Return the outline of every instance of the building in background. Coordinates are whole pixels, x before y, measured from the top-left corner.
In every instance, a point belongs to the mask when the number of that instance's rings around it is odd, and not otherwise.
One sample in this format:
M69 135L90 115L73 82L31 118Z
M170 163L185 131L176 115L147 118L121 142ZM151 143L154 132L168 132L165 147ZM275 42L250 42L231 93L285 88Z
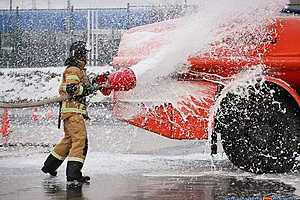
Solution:
M10 4L5 3L6 9L0 10L0 67L39 67L62 66L68 54L69 47L72 42L78 40L83 40L88 41L92 48L89 58L89 65L95 66L111 64L112 58L116 54L120 40L123 31L129 28L142 25L161 21L178 17L183 15L187 9L197 9L189 3L198 0L174 0L162 1L166 4L159 4L160 0L152 1L146 5L144 0L128 0L137 4L125 3L125 7L118 7L123 0L84 1L78 0L72 0L75 6L80 6L79 8L72 6L70 0L65 1L57 0L40 1L34 0L7 0ZM285 10L287 12L300 13L300 0L290 0L290 3ZM108 7L108 5L113 8L87 8L98 6ZM1 0L0 7L4 6Z
M289 4L287 6L286 11L289 12L297 14L300 14L300 0L290 0Z
M115 8L75 9L71 4L69 0L66 9L19 9L18 7L15 9L0 10L0 41L1 46L0 53L0 67L39 67L62 66L68 54L68 50L71 43L77 40L84 40L89 42L92 47L89 64L95 66L110 64L114 55L116 54L120 40L122 32L129 28L177 17L183 14L186 4L178 5L156 6L136 6L129 4L123 8Z

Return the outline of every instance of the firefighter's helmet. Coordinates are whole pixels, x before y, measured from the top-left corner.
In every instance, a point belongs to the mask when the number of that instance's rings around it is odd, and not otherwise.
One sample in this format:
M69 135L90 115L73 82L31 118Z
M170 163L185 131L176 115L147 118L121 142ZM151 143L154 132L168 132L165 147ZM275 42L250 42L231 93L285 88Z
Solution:
M82 41L77 41L73 43L70 48L70 56L75 57L76 59L83 60L81 59L86 58L87 54L90 50L90 48L88 47L86 42Z

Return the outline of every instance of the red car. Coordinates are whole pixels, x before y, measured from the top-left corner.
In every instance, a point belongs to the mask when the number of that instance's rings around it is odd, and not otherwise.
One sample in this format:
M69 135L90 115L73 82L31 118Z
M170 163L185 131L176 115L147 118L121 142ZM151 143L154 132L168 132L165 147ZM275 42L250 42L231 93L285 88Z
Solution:
M274 22L266 25L269 34L261 34L260 42L253 46L252 42L256 39L246 33L240 37L245 41L233 47L224 44L233 44L232 38L225 39L221 42L212 44L209 52L191 57L187 60L185 70L172 74L171 79L159 81L159 84L145 87L145 91L138 93L136 89L125 92L115 92L114 97L115 101L114 112L120 118L134 125L172 139L185 140L202 140L211 142L211 153L215 154L218 150L218 141L220 141L227 156L234 165L246 171L257 173L282 173L293 169L299 152L300 124L300 17L278 17ZM164 33L175 29L177 21L168 21L130 29L124 34L118 54L114 60L114 67L132 67L156 49L164 44ZM138 34L142 40L134 44ZM146 32L152 36L142 36Z

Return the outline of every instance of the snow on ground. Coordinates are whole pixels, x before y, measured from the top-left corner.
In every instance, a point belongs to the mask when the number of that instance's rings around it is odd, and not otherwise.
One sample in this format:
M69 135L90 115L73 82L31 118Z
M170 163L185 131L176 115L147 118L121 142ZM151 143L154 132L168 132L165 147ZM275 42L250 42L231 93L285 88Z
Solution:
M0 86L1 84L0 93L0 100L3 101L29 100L41 100L41 99L53 97L58 95L58 89L62 78L62 74L65 68L66 67L53 67L49 68L4 68L0 69ZM92 73L99 74L106 71L111 71L113 67L106 66L102 67L87 67L88 73Z

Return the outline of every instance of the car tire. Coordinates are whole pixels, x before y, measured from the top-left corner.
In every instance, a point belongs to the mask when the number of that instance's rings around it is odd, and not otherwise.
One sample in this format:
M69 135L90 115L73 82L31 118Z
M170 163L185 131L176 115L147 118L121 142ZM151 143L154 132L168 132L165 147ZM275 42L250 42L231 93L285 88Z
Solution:
M272 83L260 81L253 86L248 86L244 95L237 94L233 92L229 92L221 101L219 108L216 115L215 132L221 135L223 148L229 160L236 166L246 171L256 173L282 173L290 171L294 167L298 149L300 129L300 123L299 106L292 96L284 89L277 85Z

